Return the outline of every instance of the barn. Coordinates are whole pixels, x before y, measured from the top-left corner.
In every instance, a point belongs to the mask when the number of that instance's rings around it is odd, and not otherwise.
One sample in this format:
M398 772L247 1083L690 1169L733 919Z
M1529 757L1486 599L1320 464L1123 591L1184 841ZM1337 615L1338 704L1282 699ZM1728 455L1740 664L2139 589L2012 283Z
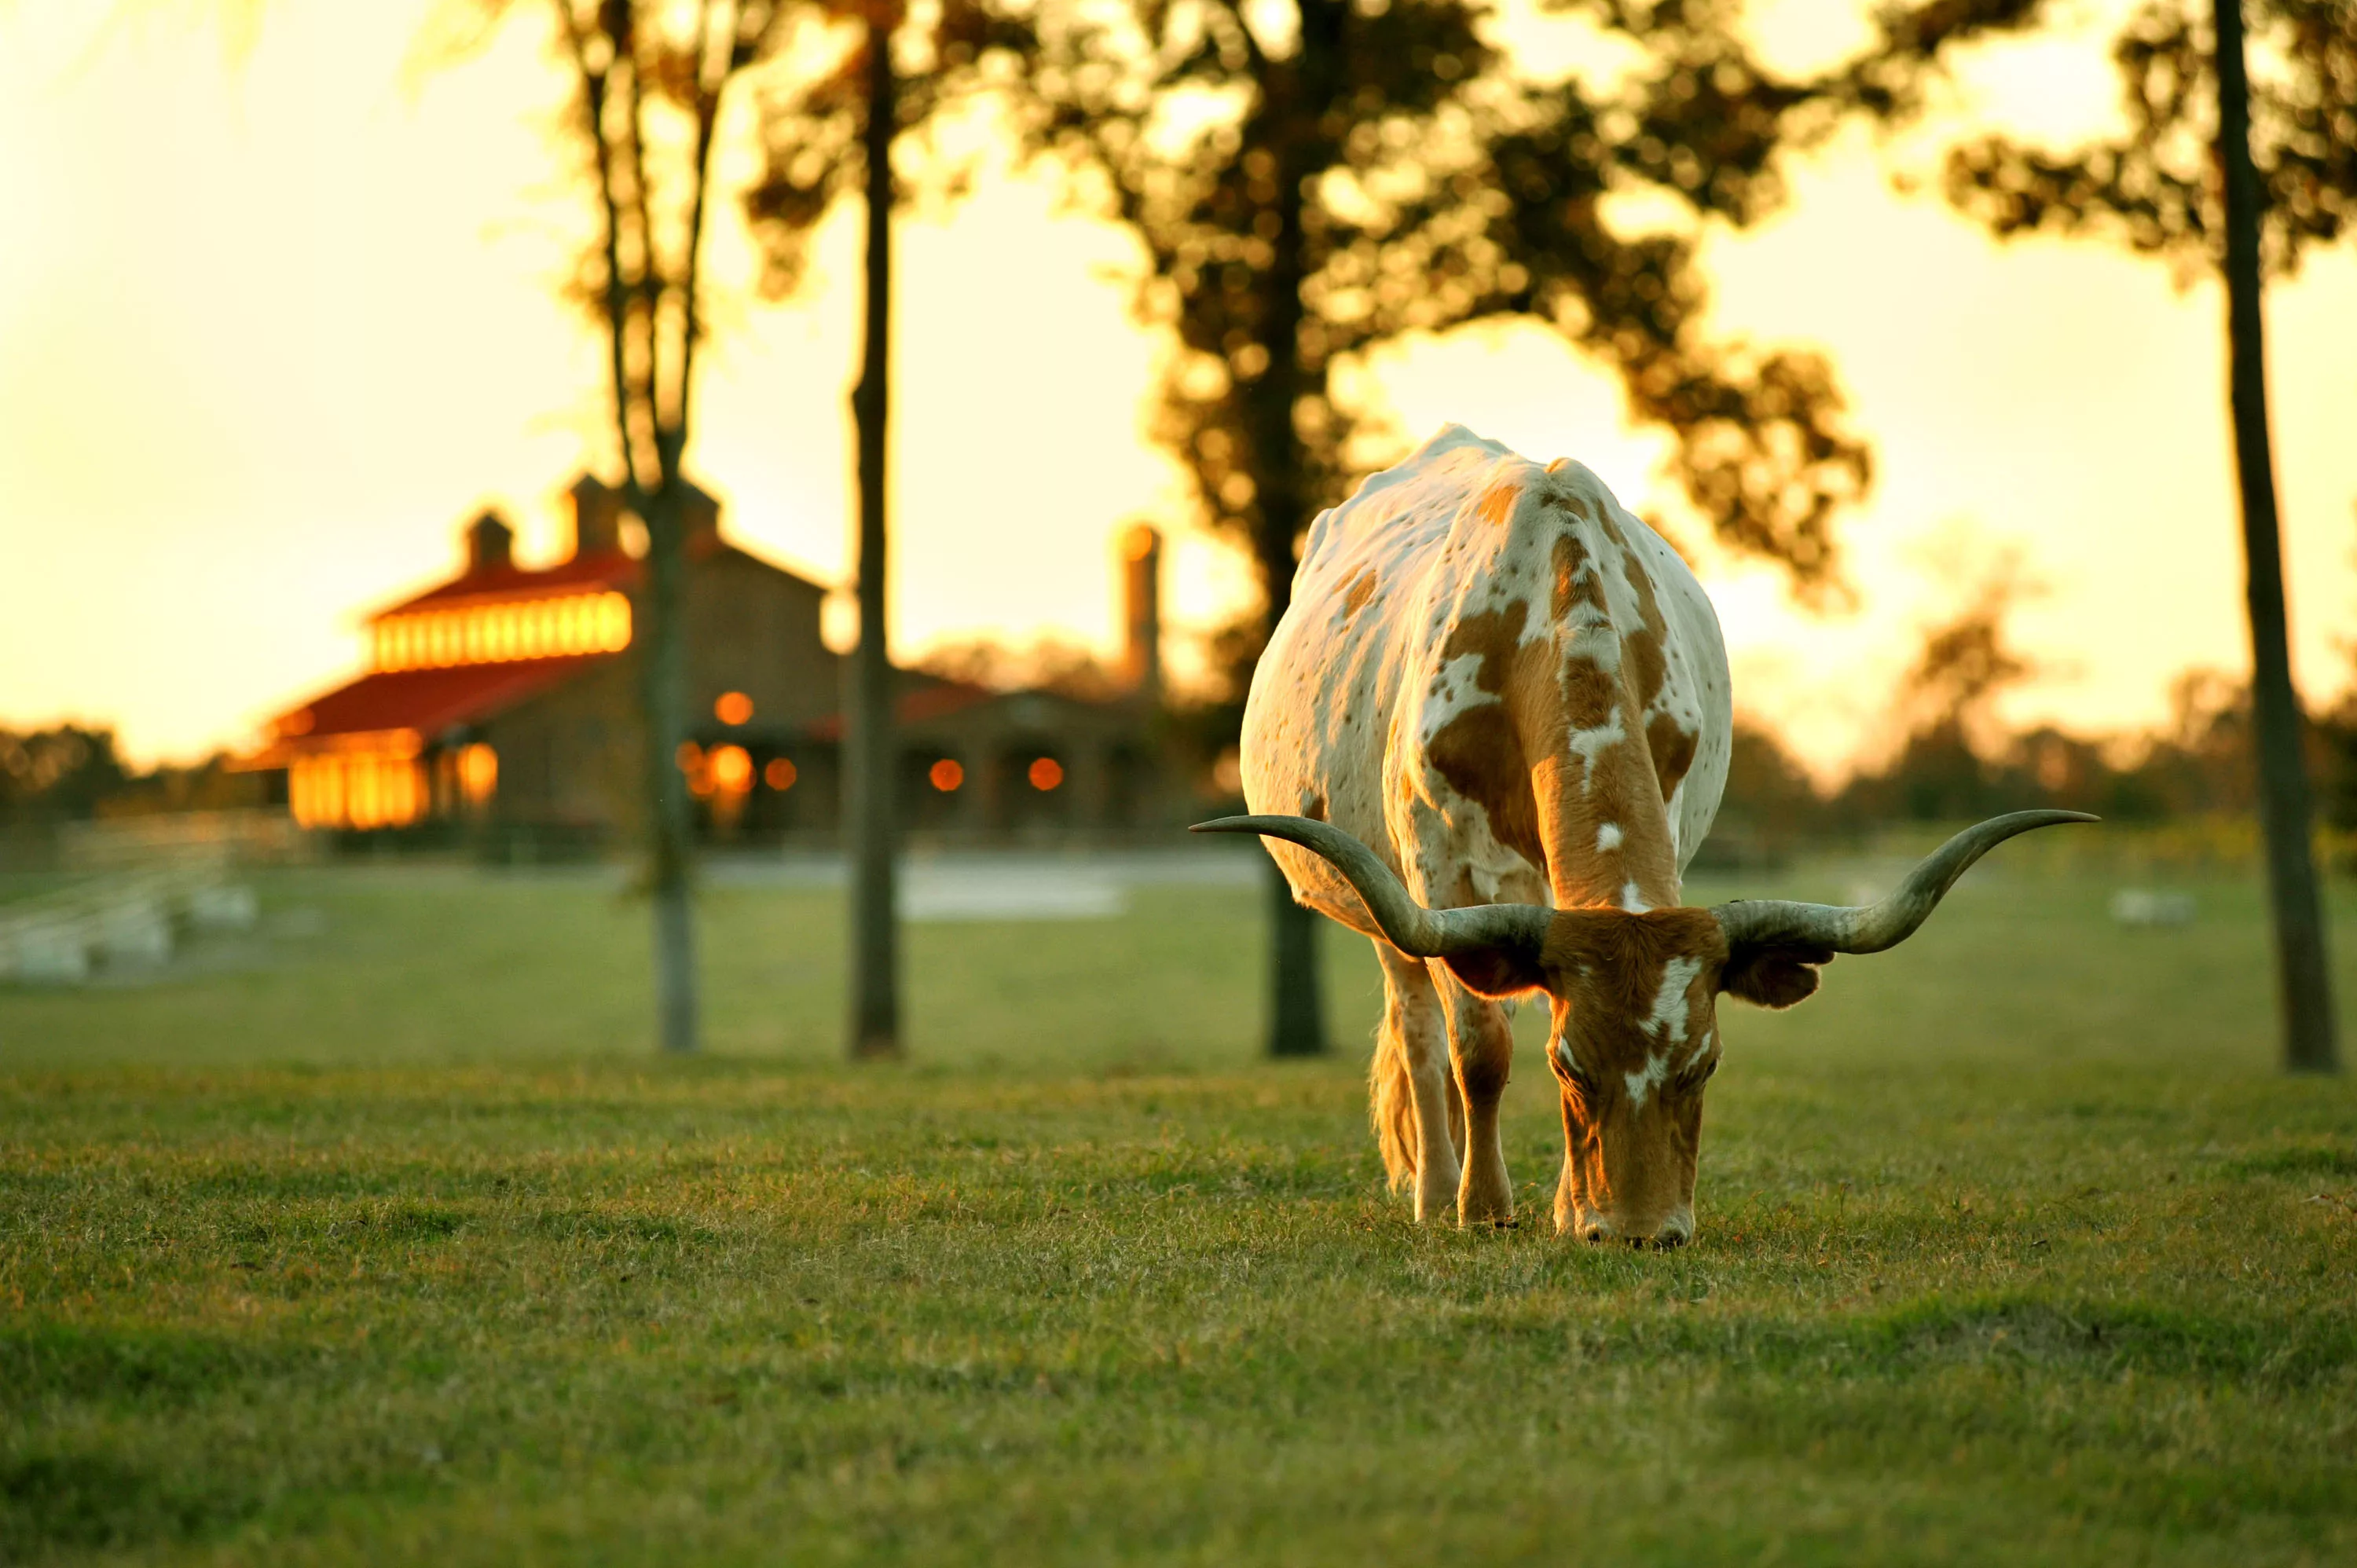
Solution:
M247 768L282 776L285 802L301 826L382 845L474 841L515 857L587 853L633 834L640 811L638 689L643 536L618 490L586 473L570 487L571 540L565 559L539 567L517 564L511 527L490 511L465 525L463 567L448 579L366 616L366 671L276 716ZM901 819L913 837L954 842L1103 842L1164 828L1173 810L1156 739L1160 700L1158 535L1140 525L1122 534L1119 567L1125 642L1114 691L1085 695L1049 690L1004 692L908 668L896 674ZM688 504L687 589L692 732L678 751L708 842L830 844L838 828L846 660L822 635L826 587L747 551L726 536L718 502L699 489Z

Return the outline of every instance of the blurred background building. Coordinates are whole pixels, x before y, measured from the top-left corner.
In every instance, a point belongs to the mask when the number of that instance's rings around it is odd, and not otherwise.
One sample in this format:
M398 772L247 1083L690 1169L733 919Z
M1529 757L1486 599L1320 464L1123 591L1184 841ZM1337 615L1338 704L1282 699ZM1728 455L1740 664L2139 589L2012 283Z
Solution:
M476 842L518 859L587 853L632 834L640 809L637 648L642 540L618 491L586 473L571 486L572 541L565 559L538 569L516 564L510 525L490 511L465 526L465 568L448 580L369 616L367 672L274 718L265 747L239 760L304 827L393 844ZM901 669L897 697L901 819L914 837L959 842L1107 840L1167 829L1174 806L1161 748L1160 535L1136 524L1120 537L1123 656L1112 670L1090 666L1012 690L951 671ZM690 505L687 589L693 733L676 753L710 841L831 843L839 822L845 660L822 633L827 588L741 549L724 535L719 503L699 489Z

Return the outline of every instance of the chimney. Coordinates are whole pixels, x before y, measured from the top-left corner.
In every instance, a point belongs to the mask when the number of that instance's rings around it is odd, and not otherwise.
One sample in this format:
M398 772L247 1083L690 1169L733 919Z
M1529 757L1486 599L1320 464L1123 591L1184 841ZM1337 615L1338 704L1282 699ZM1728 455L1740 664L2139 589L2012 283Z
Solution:
M1134 693L1149 706L1158 706L1162 701L1161 634L1159 583L1162 542L1158 531L1142 521L1124 531L1121 541L1125 637L1123 671Z
M620 530L622 494L586 471L572 485L568 492L572 501L574 536L573 555L575 559L618 551L621 548Z
M513 531L495 511L487 510L468 525L466 535L468 557L467 575L470 576L511 568Z

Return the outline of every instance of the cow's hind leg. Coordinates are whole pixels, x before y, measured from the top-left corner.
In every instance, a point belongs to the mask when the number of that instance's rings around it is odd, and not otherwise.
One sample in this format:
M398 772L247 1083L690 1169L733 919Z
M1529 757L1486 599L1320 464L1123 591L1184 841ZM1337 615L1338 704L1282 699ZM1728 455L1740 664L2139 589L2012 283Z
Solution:
M1502 1150L1500 1108L1510 1070L1513 1045L1511 1020L1501 1004L1469 992L1443 971L1437 978L1448 1025L1457 1086L1461 1090L1465 1116L1464 1161L1458 1207L1461 1224L1506 1223L1512 1219L1512 1187Z
M1441 1001L1425 964L1379 940L1374 943L1385 976L1386 1007L1371 1074L1371 1110L1393 1187L1413 1181L1418 1221L1436 1219L1447 1213L1459 1185L1459 1158L1451 1133L1456 1096L1448 1068L1448 1027Z

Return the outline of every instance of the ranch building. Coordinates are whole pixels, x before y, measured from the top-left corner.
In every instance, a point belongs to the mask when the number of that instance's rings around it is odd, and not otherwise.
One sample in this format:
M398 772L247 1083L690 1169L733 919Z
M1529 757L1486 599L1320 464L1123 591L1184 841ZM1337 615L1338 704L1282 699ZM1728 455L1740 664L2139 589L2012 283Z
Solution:
M639 530L618 490L586 474L571 487L572 541L565 560L537 568L516 564L511 527L490 511L465 526L465 568L447 581L367 617L367 672L276 717L248 768L283 775L284 800L298 824L369 842L475 843L517 857L582 853L633 836L640 810L637 630L643 584ZM1006 693L906 668L896 674L900 822L911 837L952 842L1107 841L1161 830L1173 811L1156 737L1160 700L1158 535L1142 524L1123 534L1121 573L1125 646L1114 694L1095 698L1044 690ZM686 594L693 732L678 751L707 842L832 843L838 827L846 662L821 636L825 587L753 554L725 536L717 502L698 489L690 497Z

